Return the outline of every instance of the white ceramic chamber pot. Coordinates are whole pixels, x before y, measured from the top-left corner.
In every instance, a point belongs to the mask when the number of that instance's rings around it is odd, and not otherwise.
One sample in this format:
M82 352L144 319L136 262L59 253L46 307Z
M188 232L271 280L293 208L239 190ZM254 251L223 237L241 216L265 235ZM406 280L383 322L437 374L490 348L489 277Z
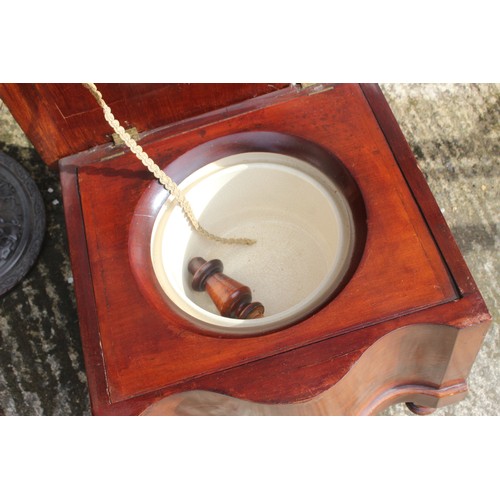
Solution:
M162 288L171 301L190 318L209 330L224 333L248 335L282 328L308 315L327 300L345 275L353 252L354 236L353 219L346 199L331 179L307 162L287 155L267 152L250 152L228 156L200 168L186 178L179 184L200 223L211 232L224 237L247 237L257 240L252 246L222 244L209 240L192 230L179 206L169 197L157 215L151 236L151 258L154 272ZM188 262L198 255L206 260L219 259L224 263L224 273L251 288L253 299L265 305L265 317L256 319L244 320L221 317L207 293L194 291L191 286L192 277L187 269Z

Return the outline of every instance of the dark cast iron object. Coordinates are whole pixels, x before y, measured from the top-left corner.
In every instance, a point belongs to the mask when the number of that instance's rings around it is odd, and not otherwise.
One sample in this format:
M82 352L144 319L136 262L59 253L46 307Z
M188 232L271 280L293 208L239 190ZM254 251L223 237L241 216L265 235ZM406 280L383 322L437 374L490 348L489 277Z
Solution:
M0 295L4 294L21 281L34 263L39 253L45 232L45 210L41 195L36 185L27 172L17 161L0 151Z

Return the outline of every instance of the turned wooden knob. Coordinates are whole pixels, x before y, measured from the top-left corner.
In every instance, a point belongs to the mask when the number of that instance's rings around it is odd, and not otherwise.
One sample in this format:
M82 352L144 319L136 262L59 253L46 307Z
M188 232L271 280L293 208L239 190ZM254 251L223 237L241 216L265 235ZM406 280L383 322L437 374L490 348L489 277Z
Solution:
M226 317L242 319L252 319L262 317L264 313L264 306L259 302L252 302L252 297L250 288L223 274L223 265L221 261L217 259L207 261L200 257L195 257L189 262L188 267L189 272L193 275L192 286L195 291L207 291L221 315Z

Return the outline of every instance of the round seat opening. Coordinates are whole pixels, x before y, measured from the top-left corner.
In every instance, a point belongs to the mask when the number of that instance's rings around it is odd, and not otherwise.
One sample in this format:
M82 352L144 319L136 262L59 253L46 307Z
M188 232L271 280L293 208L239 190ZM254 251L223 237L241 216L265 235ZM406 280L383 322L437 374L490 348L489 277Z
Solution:
M323 305L339 291L355 268L353 261L359 258L360 231L353 215L351 186L345 182L345 172L319 168L308 161L288 154L265 151L252 151L229 155L201 166L179 183L199 222L212 233L225 237L248 237L256 240L255 245L247 246L222 244L209 240L192 230L179 206L169 197L157 213L151 234L150 257L154 273L162 290L183 316L205 329L221 335L254 335L281 329L310 315ZM265 308L265 317L248 320L227 318L220 315L207 293L193 290L191 284L192 276L188 271L188 263L195 256L206 260L219 259L224 263L224 273L249 287L254 300L262 303Z

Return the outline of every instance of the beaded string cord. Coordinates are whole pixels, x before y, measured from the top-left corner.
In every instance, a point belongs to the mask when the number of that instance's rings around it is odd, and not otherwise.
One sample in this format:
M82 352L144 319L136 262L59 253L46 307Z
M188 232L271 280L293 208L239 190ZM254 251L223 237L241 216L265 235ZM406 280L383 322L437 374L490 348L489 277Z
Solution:
M176 183L160 169L156 163L151 159L143 149L130 135L113 115L110 108L104 100L101 93L93 83L85 83L82 85L88 89L102 109L104 114L104 118L115 132L123 141L131 151L154 176L174 198L175 202L179 205L189 223L195 231L207 238L214 241L226 244L252 245L256 241L248 238L225 238L211 233L204 228L199 222L194 214L190 204Z

